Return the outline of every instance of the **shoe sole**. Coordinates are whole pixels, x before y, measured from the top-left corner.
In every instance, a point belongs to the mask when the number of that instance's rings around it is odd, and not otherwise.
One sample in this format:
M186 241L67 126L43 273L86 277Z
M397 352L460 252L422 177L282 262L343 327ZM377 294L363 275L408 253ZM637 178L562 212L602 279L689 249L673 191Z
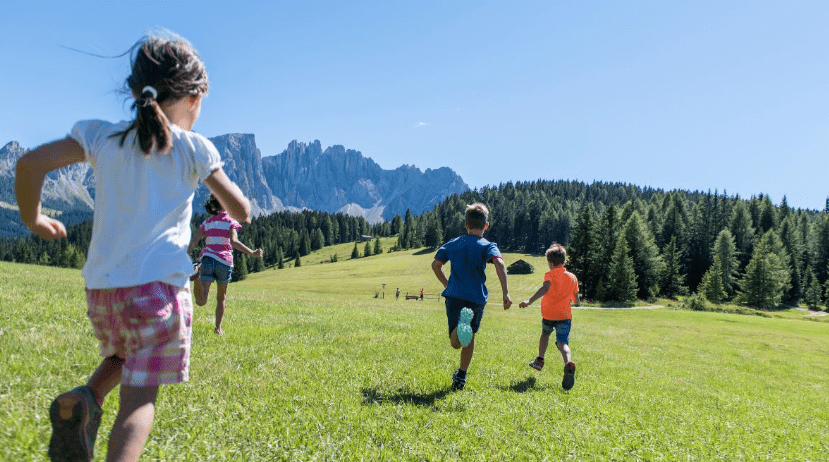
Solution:
M575 375L576 366L574 362L569 362L565 367L564 378L563 376L562 387L565 390L570 390L574 386L575 378L574 373Z
M543 365L541 366L537 366L532 362L530 362L529 365L531 368L537 371L541 371L543 367Z
M91 461L93 456L92 448L88 447L88 437L86 430L90 420L91 411L85 398L80 392L73 390L58 396L53 402L50 408L50 418L52 426L52 436L50 442L48 454L52 462L68 462Z
M470 325L471 322L474 316L474 312L468 308L463 308L460 313L458 325L456 329L458 340L465 349L471 342L474 334Z

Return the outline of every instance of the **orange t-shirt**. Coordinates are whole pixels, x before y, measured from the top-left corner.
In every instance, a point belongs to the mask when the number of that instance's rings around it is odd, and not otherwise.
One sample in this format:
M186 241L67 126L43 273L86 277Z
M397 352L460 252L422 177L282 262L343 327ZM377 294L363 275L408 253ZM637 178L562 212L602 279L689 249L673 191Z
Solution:
M545 274L545 282L549 281L550 285L541 302L541 310L543 318L552 321L572 319L571 308L570 302L575 300L575 294L579 292L578 285L578 281L575 275L567 271L563 268L554 268Z

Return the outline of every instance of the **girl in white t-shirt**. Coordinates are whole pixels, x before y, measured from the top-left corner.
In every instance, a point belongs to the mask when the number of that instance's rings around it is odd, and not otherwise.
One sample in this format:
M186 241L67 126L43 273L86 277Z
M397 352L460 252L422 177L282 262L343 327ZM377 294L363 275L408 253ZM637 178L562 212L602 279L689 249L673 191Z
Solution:
M199 180L203 181L233 218L249 223L250 204L236 185L228 179L216 148L205 137L190 131L200 114L201 101L208 89L208 74L196 50L182 37L163 31L139 41L133 48L132 69L125 86L134 98L135 120L117 123L94 120L77 122L67 138L41 146L22 157L16 165L16 194L22 221L38 236L50 240L67 236L64 224L41 213L40 195L46 173L79 162L90 162L95 174L95 199L92 238L82 275L85 279L89 316L104 359L85 385L59 395L51 405L50 415L53 431L48 454L53 461L91 460L105 396L120 383L120 406L109 440L107 460L137 460L150 432L159 385L188 381L192 310L192 299L188 283L192 267L187 251L191 233L192 199Z

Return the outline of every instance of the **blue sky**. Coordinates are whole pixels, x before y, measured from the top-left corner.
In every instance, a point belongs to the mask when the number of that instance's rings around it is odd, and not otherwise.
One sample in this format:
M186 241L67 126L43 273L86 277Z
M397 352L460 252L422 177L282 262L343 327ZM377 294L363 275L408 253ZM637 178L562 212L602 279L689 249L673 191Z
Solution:
M281 153L292 139L357 149L388 170L408 163L423 169L450 166L472 187L536 179L622 182L665 189L714 190L746 198L764 192L777 204L785 196L792 207L823 209L829 192L826 176L829 142L829 3L816 1L573 2L569 1L262 1L56 2L0 0L2 71L0 75L0 145L15 139L28 148L64 136L76 120L91 118L118 120L129 118L128 105L117 92L128 72L128 59L102 59L70 51L65 46L105 55L121 54L152 27L166 27L189 39L201 53L211 78L211 89L195 129L209 137L232 132L254 133L263 156Z

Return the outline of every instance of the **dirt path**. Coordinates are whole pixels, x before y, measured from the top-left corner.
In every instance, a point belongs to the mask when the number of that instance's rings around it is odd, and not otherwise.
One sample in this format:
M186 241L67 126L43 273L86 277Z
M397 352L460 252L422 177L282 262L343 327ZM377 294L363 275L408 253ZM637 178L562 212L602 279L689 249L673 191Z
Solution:
M826 316L828 313L824 311L812 311L805 308L796 308L796 309L800 311L804 311L808 312L802 316Z
M626 307L573 307L574 309L591 310L640 310L655 309L662 308L662 305L650 305L648 306Z

